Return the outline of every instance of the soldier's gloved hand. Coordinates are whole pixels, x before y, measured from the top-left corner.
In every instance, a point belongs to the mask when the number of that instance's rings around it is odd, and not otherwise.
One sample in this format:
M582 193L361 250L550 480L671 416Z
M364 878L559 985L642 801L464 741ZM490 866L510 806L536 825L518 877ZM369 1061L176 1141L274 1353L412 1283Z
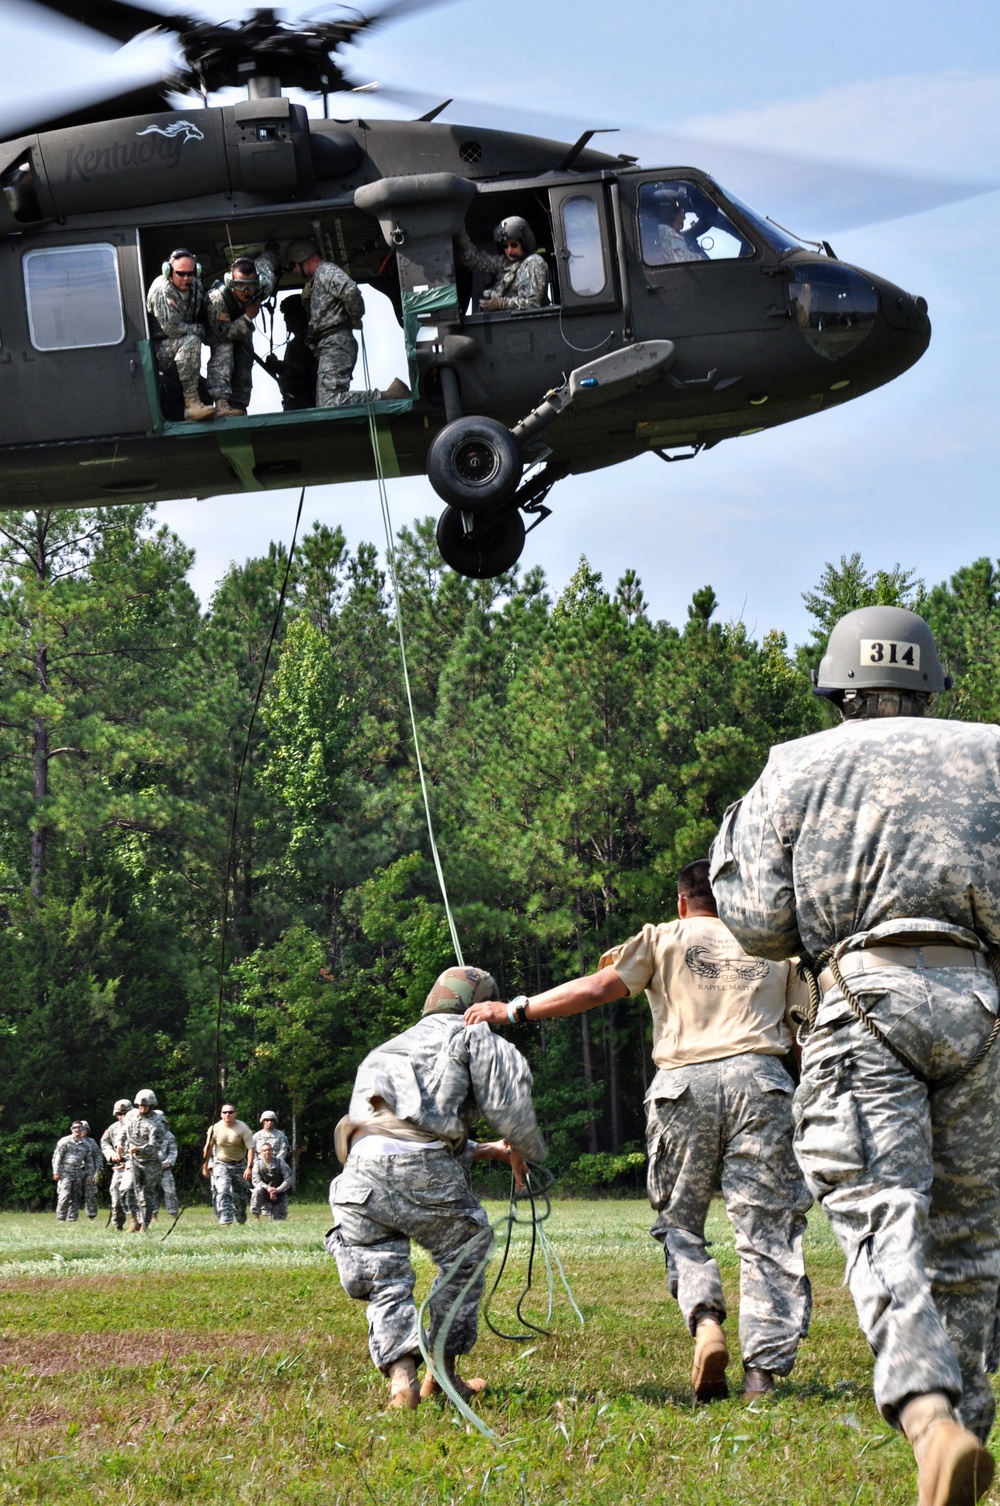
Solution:
M265 369L276 379L280 374L281 370L281 361L277 354L271 352L264 360Z
M507 306L507 299L500 297L481 298L479 306L481 311L490 312L505 310Z

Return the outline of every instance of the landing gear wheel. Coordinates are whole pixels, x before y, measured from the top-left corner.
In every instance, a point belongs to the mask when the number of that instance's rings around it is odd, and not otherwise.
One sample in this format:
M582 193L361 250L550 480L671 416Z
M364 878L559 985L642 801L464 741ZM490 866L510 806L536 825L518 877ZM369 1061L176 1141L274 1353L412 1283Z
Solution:
M474 579L486 579L501 575L515 564L524 549L525 527L517 508L505 512L496 517L475 522L471 532L466 535L461 510L450 505L443 512L438 521L436 532L438 547L445 562L459 574Z
M435 437L427 454L427 474L436 492L447 502L471 514L481 513L512 497L521 479L522 459L520 444L511 431L497 421L479 417L463 417L450 422Z

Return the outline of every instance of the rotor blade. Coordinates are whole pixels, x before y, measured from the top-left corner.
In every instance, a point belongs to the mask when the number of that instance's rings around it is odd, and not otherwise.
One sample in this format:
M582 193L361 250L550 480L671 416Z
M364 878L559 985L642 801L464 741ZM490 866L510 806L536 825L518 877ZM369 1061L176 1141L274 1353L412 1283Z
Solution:
M176 31L182 31L194 23L192 18L177 14L170 14L133 3L129 0L32 0L33 4L44 10L53 12L123 43L152 28L163 27Z
M93 96L67 108L67 97L39 102L30 117L16 114L0 109L0 139L13 139L21 136L74 127L100 121L158 113L175 108L168 100L173 91L160 77L115 94Z
M909 216L996 191L1000 183L985 179L928 176L763 150L675 132L621 123L609 153L634 154L643 168L699 167L761 214L771 217L802 236L819 241L837 232ZM538 135L559 142L573 142L587 127L615 125L602 114L596 121L569 120L535 111L522 112L490 102L456 99L441 113L440 124L460 123L473 132L476 126ZM397 104L418 116L439 102L440 96L379 85L369 98Z

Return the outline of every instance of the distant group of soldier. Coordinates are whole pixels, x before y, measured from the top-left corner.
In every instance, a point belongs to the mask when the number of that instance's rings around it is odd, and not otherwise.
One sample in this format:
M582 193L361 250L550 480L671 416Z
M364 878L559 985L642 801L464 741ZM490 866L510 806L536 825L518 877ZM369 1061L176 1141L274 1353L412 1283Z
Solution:
M161 1206L175 1220L180 1211L174 1173L179 1147L152 1089L141 1089L132 1100L121 1098L114 1105L115 1118L102 1135L99 1147L91 1137L87 1121L73 1120L69 1133L57 1142L51 1164L57 1187L57 1220L76 1223L82 1205L91 1220L98 1215L98 1180L105 1162L110 1170L111 1223L118 1232L142 1233L156 1221ZM289 1143L273 1110L265 1109L260 1116L260 1129L254 1133L237 1117L233 1104L223 1104L221 1120L210 1128L205 1142L202 1171L211 1184L212 1207L220 1226L246 1223L248 1206L253 1218L286 1219L289 1194L294 1185Z

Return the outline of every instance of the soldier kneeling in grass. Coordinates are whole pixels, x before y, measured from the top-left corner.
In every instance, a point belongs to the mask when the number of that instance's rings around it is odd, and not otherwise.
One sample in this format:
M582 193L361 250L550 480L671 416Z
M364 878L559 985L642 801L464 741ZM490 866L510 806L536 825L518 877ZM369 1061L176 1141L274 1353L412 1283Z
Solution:
M390 1408L411 1408L441 1388L432 1373L416 1388L420 1352L410 1239L426 1248L439 1268L430 1296L428 1351L433 1352L439 1333L446 1328L445 1367L448 1379L465 1400L485 1388L485 1381L459 1379L455 1359L473 1349L492 1235L487 1214L472 1188L470 1170L474 1160L491 1159L510 1164L520 1187L527 1159L542 1160L546 1153L531 1098L532 1074L521 1052L483 1025L466 1030L462 1016L475 1001L497 997L497 987L491 975L475 968L453 967L442 973L428 994L421 1021L368 1054L359 1068L347 1116L337 1125L336 1148L345 1170L331 1183L330 1200L335 1223L326 1240L347 1295L368 1303L369 1347L374 1365L390 1379ZM469 1129L481 1116L506 1138L478 1145L469 1139Z

